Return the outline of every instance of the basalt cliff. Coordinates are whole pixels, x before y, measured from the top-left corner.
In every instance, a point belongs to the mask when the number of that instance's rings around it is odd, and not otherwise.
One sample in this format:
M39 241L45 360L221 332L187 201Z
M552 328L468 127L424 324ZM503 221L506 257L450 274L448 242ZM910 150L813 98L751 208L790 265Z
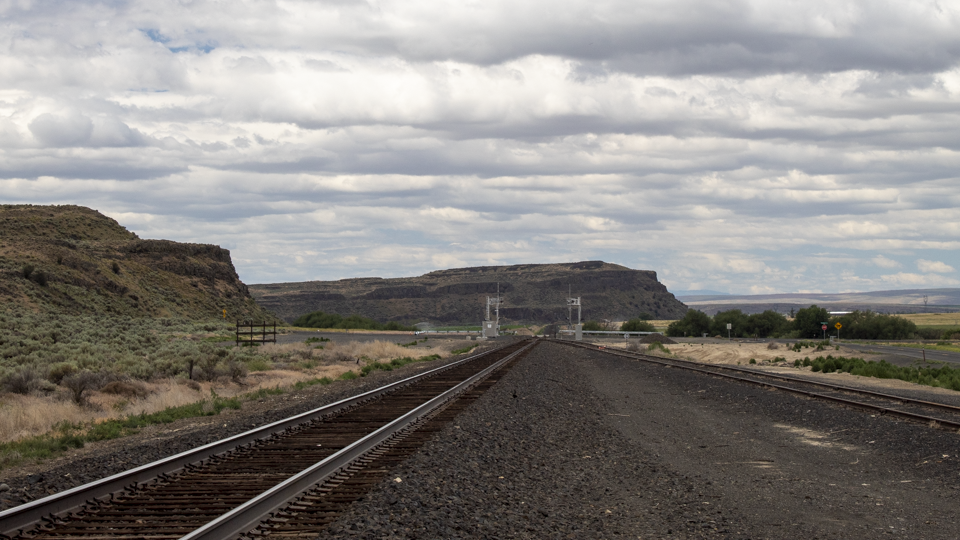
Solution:
M288 321L314 310L345 315L357 314L384 322L393 320L409 323L427 322L442 325L475 325L483 319L486 307L486 297L496 297L498 287L503 300L500 316L502 323L550 323L566 321L569 313L565 303L569 293L582 300L583 320L624 320L646 313L658 319L673 319L682 317L687 308L659 283L655 272L630 268L600 261L588 261L576 263L538 264L462 268L436 271L417 277L384 279L380 278L359 278L328 281L250 285L250 292L260 305Z
M222 318L225 309L227 319L273 319L271 315L255 303L233 266L229 251L213 245L141 239L114 220L88 208L77 206L0 205L0 306L5 310L24 310L79 315L107 314L140 317L181 317L193 319Z

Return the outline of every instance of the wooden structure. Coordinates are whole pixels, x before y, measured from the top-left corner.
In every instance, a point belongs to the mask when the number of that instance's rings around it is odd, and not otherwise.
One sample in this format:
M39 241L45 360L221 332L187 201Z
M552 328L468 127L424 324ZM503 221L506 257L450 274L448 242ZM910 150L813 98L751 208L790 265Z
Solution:
M265 321L258 323L251 321L237 321L236 330L236 345L239 346L243 343L276 343L276 322L272 323L272 327L267 325Z

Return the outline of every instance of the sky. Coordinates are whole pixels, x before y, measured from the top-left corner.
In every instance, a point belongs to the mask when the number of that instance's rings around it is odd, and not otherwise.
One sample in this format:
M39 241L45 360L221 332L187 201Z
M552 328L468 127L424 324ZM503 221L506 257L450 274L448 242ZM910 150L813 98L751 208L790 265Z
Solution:
M601 260L655 272L670 290L708 290L745 294L960 287L960 4L955 1L732 0L444 1L57 1L0 0L0 203L76 204L95 208L143 237L217 244L229 249L242 281L255 283L407 276L454 267Z

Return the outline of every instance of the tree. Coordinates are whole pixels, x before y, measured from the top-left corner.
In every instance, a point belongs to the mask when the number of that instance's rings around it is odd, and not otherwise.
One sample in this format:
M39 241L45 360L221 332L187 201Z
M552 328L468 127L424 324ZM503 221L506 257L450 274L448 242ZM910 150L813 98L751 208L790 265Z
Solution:
M620 330L626 332L655 332L656 330L652 324L639 318L631 319L625 322L621 325Z
M746 337L747 322L748 318L740 309L736 309L716 313L714 317L710 329L711 334L724 336L728 336L727 324L731 324L732 327L729 334L732 337Z
M772 310L767 310L762 313L750 315L747 319L746 328L747 335L761 337L777 337L790 330L790 323L786 317Z
M815 338L822 337L823 331L821 327L823 322L829 321L829 314L825 308L821 308L815 305L811 305L810 307L801 309L797 311L794 319L794 329L798 331L798 337L803 338Z
M878 314L868 310L863 312L859 310L836 319L830 322L838 322L842 324L841 336L851 339L906 339L912 337L917 330L915 323L898 316Z
M599 321L588 321L583 323L582 330L587 331L601 331L604 329Z
M709 332L711 323L710 317L701 311L691 309L686 312L684 318L670 324L667 329L667 335L680 337L687 336L693 336L698 337L705 332Z

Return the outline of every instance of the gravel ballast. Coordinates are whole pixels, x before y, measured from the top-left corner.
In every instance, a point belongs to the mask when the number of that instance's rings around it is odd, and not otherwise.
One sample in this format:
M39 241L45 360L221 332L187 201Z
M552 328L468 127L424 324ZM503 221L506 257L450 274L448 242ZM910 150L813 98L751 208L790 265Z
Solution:
M753 386L554 344L542 344L417 454L396 469L382 487L355 505L319 538L817 538L956 538L959 435Z
M869 538L953 539L957 537L957 489L960 484L960 435L791 394L546 341L538 345L502 379L406 461L389 472L388 478L317 536L323 538L642 538L818 539ZM31 495L75 481L77 473L98 477L133 466L127 460L147 461L136 452L149 452L153 438L116 444L114 450L48 469L37 482L25 477L2 480L12 488L0 497ZM262 423L359 390L345 385L307 406L279 401L268 411L238 413L230 422ZM162 433L164 444L196 445L236 431L218 426L191 426L180 442L178 433ZM409 373L392 372L361 383L373 387Z
M171 424L150 426L143 429L138 434L114 440L87 444L84 448L71 451L57 458L0 471L0 483L7 484L7 489L0 488L0 511L145 464L282 419L311 410L462 359L465 355L436 361L409 364L389 372L375 370L367 376L349 381L336 381L329 385L318 385L276 396L268 396L258 401L244 403L241 411L226 409L220 415L179 420ZM492 347L485 345L470 354L475 354Z

